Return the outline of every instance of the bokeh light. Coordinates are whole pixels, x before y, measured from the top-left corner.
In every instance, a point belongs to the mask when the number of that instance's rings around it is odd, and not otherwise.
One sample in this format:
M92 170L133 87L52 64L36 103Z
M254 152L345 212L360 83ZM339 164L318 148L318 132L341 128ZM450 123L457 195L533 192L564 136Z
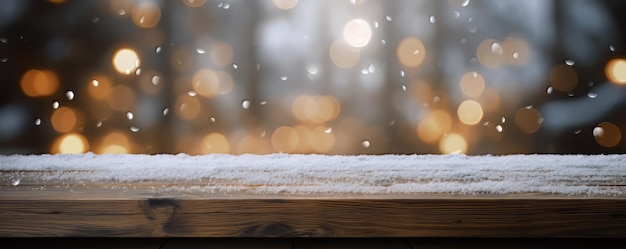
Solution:
M476 57L481 64L487 67L492 68L496 68L502 65L504 57L504 50L499 40L491 39L486 39L480 43L476 51Z
M271 143L274 149L280 152L289 153L293 151L298 145L300 139L297 132L294 128L286 126L283 126L276 128L272 134L271 139Z
M59 153L62 154L73 154L84 153L89 150L89 144L86 138L82 135L78 133L68 133L59 137L53 142L52 153L55 154Z
M152 28L158 24L161 17L161 11L158 5L152 2L141 2L133 8L131 14L133 22L139 27L146 28Z
M618 126L610 122L603 122L599 124L593 129L592 134L594 137L596 142L600 145L604 147L614 147L618 145L621 141L622 135L621 131Z
M409 37L402 40L398 45L396 53L399 60L402 65L409 67L416 67L422 64L426 56L426 50L422 41L413 37Z
M557 90L563 92L568 92L573 90L577 86L578 82L578 75L574 69L570 66L565 64L560 64L552 68L549 75L550 81L553 87Z
M137 54L134 50L126 48L117 50L114 55L112 60L114 68L120 73L128 75L135 72L136 69L140 66L140 62L139 58Z
M460 83L460 87L462 91L466 96L475 98L480 96L483 92L485 88L485 82L483 78L479 73L475 72L468 72L461 77Z
M219 78L217 74L213 71L206 68L198 70L193 76L192 81L192 87L195 92L202 96L207 97L213 97L219 93L220 85Z
M613 59L608 62L605 68L606 77L612 82L618 84L626 84L626 59L620 58L618 59Z
M323 123L334 120L339 114L341 109L339 101L334 96L314 96L300 95L292 102L292 114L299 120L304 122Z
M53 127L57 132L62 133L68 132L74 130L77 124L78 119L76 113L71 108L65 107L61 107L54 111L51 117L51 123Z
M129 149L131 145L129 138L123 132L119 131L112 131L103 137L100 143L99 147L95 152L102 154L123 154L132 152Z
M298 0L272 0L275 6L279 8L284 10L291 9L297 5L298 4Z
M112 92L112 84L111 80L107 76L101 75L97 75L93 77L92 77L87 84L87 87L89 95L93 98L97 100L103 100L109 97Z
M482 107L479 103L473 100L465 100L458 106L457 110L457 114L460 121L465 124L469 125L473 125L478 124L481 120L483 116L483 112Z
M463 154L467 153L468 145L464 137L460 135L455 133L451 133L443 137L439 143L439 149L441 153L446 154Z
M351 46L358 48L366 46L369 43L372 36L372 32L370 27L366 20L360 19L352 19L346 23L343 29L343 37L346 42Z
M186 5L190 7L199 7L205 4L206 2L206 0L182 0L182 2Z
M40 97L49 96L55 93L59 86L59 81L57 75L53 72L49 70L43 70L31 69L26 72L22 77L20 83L23 92L27 95L31 97Z
M210 55L212 62L216 65L220 67L225 67L231 65L231 64L233 60L234 53L232 48L230 44L223 41L215 41L211 49Z
M535 133L540 128L543 121L543 117L539 111L533 107L527 106L528 107L523 107L518 110L515 115L515 123L520 130L525 133L530 134Z
M417 133L420 139L426 143L434 143L438 141L443 135L451 129L452 125L452 120L449 114L442 110L435 110L435 111L428 113L419 123L417 127Z
M230 144L227 138L223 135L219 133L212 132L204 136L200 145L202 154L215 153L230 153Z
M331 60L336 66L344 68L348 68L352 67L359 61L360 57L360 50L349 45L343 40L337 40L332 43L329 49L329 55Z

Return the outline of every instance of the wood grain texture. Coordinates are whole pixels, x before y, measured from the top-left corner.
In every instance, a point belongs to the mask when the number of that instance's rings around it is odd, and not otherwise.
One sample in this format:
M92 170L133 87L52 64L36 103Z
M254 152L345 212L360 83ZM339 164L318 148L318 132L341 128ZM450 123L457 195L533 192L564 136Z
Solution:
M276 239L260 238L255 239L239 238L231 238L223 239L225 238L213 239L191 238L174 238L168 240L161 249L293 249L292 239Z
M0 172L0 181L6 184L0 186L0 237L153 237L158 238L183 237L240 238L281 237L293 238L316 237L328 238L425 237L531 238L575 237L582 238L626 238L626 195L608 196L580 195L572 196L531 193L499 195L395 194L275 194L267 195L243 191L233 192L239 186L237 182L210 182L230 190L225 192L208 192L202 187L202 178L191 181L157 180L128 182L118 182L110 180L89 181L89 170ZM619 193L626 193L626 186L613 184L611 187ZM68 174L85 175L79 178L64 179L59 176ZM22 180L15 186L10 182L17 177ZM242 189L259 187L250 185ZM585 180L579 184L589 184Z
M295 239L293 248L296 249L412 249L410 244L407 240L403 239L375 238L364 239Z
M68 197L44 200L35 199L3 198L0 204L0 237L56 237L60 236L89 237L305 237L536 237L626 237L626 199L579 198L562 199L538 198L441 198L371 199L366 197L352 198L253 198L211 198L145 197L113 199L97 198L73 198Z
M0 247L4 248L19 249L113 249L161 249L167 240L163 238L26 238L0 238Z

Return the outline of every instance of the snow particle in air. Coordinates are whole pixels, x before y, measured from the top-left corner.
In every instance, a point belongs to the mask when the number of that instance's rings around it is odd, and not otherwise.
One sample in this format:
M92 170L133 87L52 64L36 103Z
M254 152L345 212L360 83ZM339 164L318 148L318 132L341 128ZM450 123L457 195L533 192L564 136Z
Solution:
M53 101L52 104L52 108L54 109L58 109L60 105L58 101Z
M243 100L242 103L242 107L245 109L249 109L251 104L249 100L245 99L247 100Z
M129 112L126 113L126 116L128 120L132 120L134 118L134 114L133 113L129 111Z
M160 76L156 75L153 75L151 79L151 81L153 85L157 85L159 84L161 80Z
M431 15L429 18L429 22L432 24L434 24L436 21L436 17Z
M590 92L586 95L590 98L593 99L597 97L597 93L593 92Z
M35 125L38 126L41 124L41 119L40 118L36 118L35 121Z
M66 95L65 93L67 99L69 100L73 100L75 96L74 92L70 90L66 91Z
M565 59L565 64L569 66L573 66L575 63L575 61L570 59L566 60Z
M285 75L281 75L280 78L280 80L284 81L288 79L289 78Z
M366 148L369 148L370 144L371 143L367 140L363 140L365 141L362 141L361 145Z
M163 116L166 116L168 114L169 110L169 108L164 108L162 112Z

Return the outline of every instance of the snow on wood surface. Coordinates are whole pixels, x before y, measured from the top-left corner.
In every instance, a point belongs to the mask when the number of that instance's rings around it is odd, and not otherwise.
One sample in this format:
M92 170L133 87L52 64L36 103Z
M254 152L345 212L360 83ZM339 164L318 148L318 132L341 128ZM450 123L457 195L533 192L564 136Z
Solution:
M38 172L39 182L98 182L129 183L151 181L168 181L170 188L184 190L188 188L209 192L243 192L257 194L402 194L425 193L480 194L510 194L529 193L575 195L626 196L626 155L517 155L497 156L435 155L366 155L354 156L273 154L267 155L232 155L214 154L198 156L179 155L99 155L89 153L74 155L0 155L0 172L18 177L26 172ZM176 187L176 182L187 183Z

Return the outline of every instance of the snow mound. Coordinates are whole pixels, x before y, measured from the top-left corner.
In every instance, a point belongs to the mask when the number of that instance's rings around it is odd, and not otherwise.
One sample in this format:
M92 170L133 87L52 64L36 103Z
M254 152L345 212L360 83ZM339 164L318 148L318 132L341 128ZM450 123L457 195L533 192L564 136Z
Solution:
M266 155L232 155L216 154L193 156L183 154L169 155L100 155L89 153L72 155L0 155L0 169L5 175L9 172L41 172L38 176L43 182L115 182L120 184L142 182L168 182L170 188L210 192L232 192L258 194L385 194L447 193L460 194L507 194L522 193L624 196L626 183L626 155L517 155L497 156L435 155L367 155L351 156L329 155L274 154Z

